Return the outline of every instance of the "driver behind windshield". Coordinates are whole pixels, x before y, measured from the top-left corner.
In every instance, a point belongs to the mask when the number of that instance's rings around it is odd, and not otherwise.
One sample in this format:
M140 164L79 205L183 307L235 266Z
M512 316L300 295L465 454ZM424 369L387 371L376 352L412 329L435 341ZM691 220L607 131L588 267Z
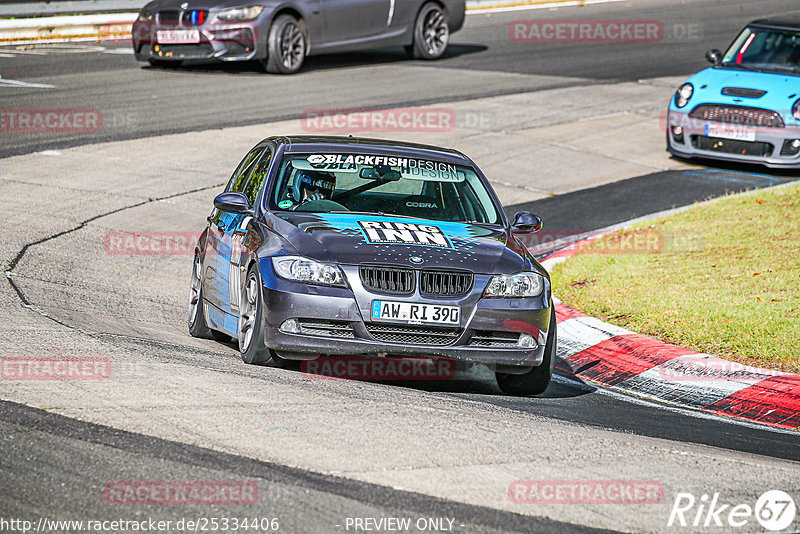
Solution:
M306 203L318 200L330 200L335 189L336 181L336 177L330 173L326 172L309 170L298 170L291 191L290 199L293 203L292 210Z

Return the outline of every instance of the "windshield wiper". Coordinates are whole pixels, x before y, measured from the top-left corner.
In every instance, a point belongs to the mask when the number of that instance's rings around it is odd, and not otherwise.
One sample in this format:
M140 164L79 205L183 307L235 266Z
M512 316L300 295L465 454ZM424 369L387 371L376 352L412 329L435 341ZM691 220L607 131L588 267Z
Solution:
M784 65L771 65L770 68L772 69L789 72L800 72L800 67L796 66Z
M761 70L751 66L733 62L722 62L719 66L737 68L750 71L761 72Z
M385 213L381 212L362 211L340 210L332 210L324 213L345 214L370 215L385 216Z

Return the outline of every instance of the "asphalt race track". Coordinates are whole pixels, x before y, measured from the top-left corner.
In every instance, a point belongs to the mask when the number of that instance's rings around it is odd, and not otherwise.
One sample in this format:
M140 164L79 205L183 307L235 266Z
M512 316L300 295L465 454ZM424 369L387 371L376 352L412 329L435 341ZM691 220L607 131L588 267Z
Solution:
M0 156L85 143L266 122L295 117L308 108L366 108L404 106L460 100L568 86L586 87L586 94L591 96L593 86L612 82L691 74L707 65L702 54L711 47L725 48L746 21L796 8L792 1L748 2L699 1L681 2L679 9L673 0L648 0L644 2L617 2L576 9L520 11L469 16L464 30L454 35L448 58L435 64L406 60L401 50L311 57L301 77L263 77L256 65L203 66L179 70L149 68L132 60L132 56L103 46L63 47L29 50L0 46L2 78L56 85L54 90L16 88L3 90L3 108L97 108L107 117L103 130L84 134L33 134L4 136ZM507 26L513 20L579 18L658 19L665 27L664 43L620 44L530 44L510 42Z
M722 503L753 503L765 490L778 489L800 496L800 437L797 433L701 414L558 376L544 395L531 399L502 396L487 368L472 368L447 381L389 383L310 379L297 371L243 365L233 344L194 339L185 330L185 310L191 255L116 254L103 243L109 232L200 231L215 196L243 154L262 137L280 133L310 133L297 118L304 110L426 106L453 111L457 127L439 132L380 132L375 135L455 146L473 156L494 182L509 214L524 208L543 216L546 229L563 234L583 232L733 192L797 180L797 173L672 159L664 151L658 117L680 81L705 66L704 51L724 47L748 20L797 8L796 1L639 1L470 15L464 30L454 35L449 57L434 64L406 60L397 50L313 58L298 76L262 75L254 64L158 69L136 63L125 43L71 44L47 47L0 47L0 110L95 109L103 115L102 129L79 132L1 132L0 208L4 214L0 256L9 276L0 291L0 358L59 355L107 358L113 372L106 381L0 381L0 518L89 520L236 517L280 518L280 532L355 532L353 518L442 519L414 532L726 532L721 528L666 526L677 493L719 494ZM507 34L510 21L533 18L655 19L665 26L665 43L535 45L511 42ZM655 482L663 486L663 498L651 504L515 504L508 495L514 480L618 480ZM241 505L118 505L103 490L117 481L231 481L257 486L257 501ZM761 531L755 520L740 532Z

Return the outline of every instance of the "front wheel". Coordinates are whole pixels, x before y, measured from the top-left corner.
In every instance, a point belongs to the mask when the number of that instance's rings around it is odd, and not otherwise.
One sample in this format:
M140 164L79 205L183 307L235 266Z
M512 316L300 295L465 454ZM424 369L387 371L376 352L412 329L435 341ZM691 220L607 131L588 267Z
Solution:
M291 74L299 71L305 59L307 47L307 36L304 23L285 13L276 18L270 27L268 39L268 56L263 63L267 73Z
M551 312L550 323L542 364L523 374L495 373L498 385L503 392L508 395L525 396L537 395L545 392L551 380L555 363L557 340L557 329L554 305Z
M414 26L413 41L412 45L406 47L406 51L412 58L430 60L437 59L443 56L449 43L449 26L446 13L438 4L428 3L423 6L418 16Z
M182 61L176 60L160 60L150 58L152 59L148 59L148 62L151 67L158 68L170 68L179 67L182 63Z
M246 363L261 365L267 363L270 358L270 353L264 342L264 331L262 287L258 266L254 265L248 272L245 286L242 293L238 326L238 342L242 360Z

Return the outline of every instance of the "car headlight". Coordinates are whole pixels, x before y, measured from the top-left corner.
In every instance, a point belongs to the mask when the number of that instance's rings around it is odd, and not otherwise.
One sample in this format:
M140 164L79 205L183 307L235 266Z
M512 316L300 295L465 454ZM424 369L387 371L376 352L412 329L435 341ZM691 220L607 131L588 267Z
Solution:
M538 273L526 272L508 275L497 275L492 277L484 292L484 296L489 297L534 297L540 295L544 286L542 278Z
M797 120L800 120L800 99L798 99L794 104L792 110L793 117Z
M687 104L691 97L693 93L693 85L690 83L685 83L676 91L675 96L675 103L678 108L683 108Z
M260 15L264 8L264 6L249 6L247 7L241 7L226 9L217 13L217 18L222 21L245 21L254 19Z
M151 11L147 9L142 9L139 15L138 20L141 21L152 21L154 17L154 13Z
M347 287L346 286L342 272L338 266L333 264L322 263L306 258L295 256L286 256L282 257L273 257L272 261L275 271L279 276L288 280L312 284Z

